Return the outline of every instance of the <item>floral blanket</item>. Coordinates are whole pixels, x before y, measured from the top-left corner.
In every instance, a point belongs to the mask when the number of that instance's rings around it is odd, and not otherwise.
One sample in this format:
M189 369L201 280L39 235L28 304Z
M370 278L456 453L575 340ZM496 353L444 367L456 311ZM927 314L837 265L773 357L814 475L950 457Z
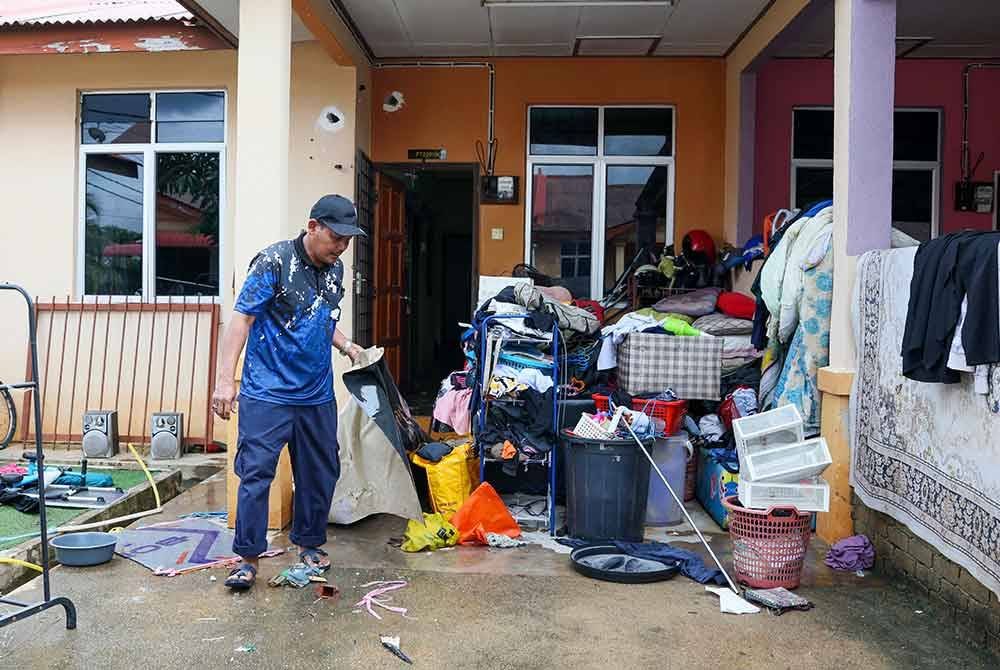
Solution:
M971 376L954 385L920 383L902 377L901 341L906 317L915 248L868 252L859 260L853 312L857 355L856 376L851 396L852 486L865 505L893 517L996 593L1000 594L1000 419L992 410L993 398L976 394Z

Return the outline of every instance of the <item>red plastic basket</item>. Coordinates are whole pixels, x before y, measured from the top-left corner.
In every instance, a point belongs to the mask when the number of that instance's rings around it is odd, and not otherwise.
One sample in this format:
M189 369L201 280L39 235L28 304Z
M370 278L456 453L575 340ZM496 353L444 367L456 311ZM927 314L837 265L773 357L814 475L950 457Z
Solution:
M644 413L651 417L658 418L664 421L666 435L674 435L679 429L687 408L687 402L683 400L670 401L638 399L632 399L632 410ZM609 396L593 393L592 397L598 412L610 412Z
M679 429L687 408L687 402L683 400L670 401L656 400L632 399L632 409L646 414L651 417L663 420L666 425L665 429L666 435L674 435Z
M764 589L781 587L793 589L799 586L805 558L811 536L811 513L799 511L793 507L780 507L763 510L748 509L738 505L736 495L724 499L723 503L729 512L729 527L733 548L733 557L736 580L751 587Z

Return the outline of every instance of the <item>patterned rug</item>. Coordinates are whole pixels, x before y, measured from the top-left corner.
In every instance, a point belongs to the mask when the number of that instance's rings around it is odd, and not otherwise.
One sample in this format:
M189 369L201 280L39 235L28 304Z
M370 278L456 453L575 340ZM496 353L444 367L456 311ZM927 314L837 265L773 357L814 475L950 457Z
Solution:
M902 377L901 345L907 309L915 248L866 253L859 261L853 309L855 338L857 346L857 372L851 397L852 449L851 482L864 505L893 517L996 593L1000 593L1000 418L989 409L997 406L995 398L975 394L971 375L963 375L963 382L953 385L919 383Z

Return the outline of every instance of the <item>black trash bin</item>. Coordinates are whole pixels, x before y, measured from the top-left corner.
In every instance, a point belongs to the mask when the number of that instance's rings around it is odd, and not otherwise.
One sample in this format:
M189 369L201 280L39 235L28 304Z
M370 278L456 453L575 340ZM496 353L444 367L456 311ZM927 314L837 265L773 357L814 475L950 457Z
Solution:
M649 486L650 464L633 440L597 440L581 438L564 429L561 434L566 460L566 507L568 532L571 537L587 540L617 540L642 542L644 534L644 525ZM646 445L649 449L653 443L651 439Z

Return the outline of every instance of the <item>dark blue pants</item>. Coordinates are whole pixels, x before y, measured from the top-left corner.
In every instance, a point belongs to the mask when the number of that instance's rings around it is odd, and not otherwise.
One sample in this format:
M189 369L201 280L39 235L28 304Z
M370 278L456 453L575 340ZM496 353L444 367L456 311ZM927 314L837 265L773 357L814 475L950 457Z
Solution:
M288 444L294 481L293 518L291 542L304 547L318 547L326 543L326 531L332 498L340 472L336 407L335 401L315 406L285 406L241 397L238 410L238 443L234 469L240 480L233 552L241 556L254 557L267 550L268 503L270 486L275 475L281 449Z

